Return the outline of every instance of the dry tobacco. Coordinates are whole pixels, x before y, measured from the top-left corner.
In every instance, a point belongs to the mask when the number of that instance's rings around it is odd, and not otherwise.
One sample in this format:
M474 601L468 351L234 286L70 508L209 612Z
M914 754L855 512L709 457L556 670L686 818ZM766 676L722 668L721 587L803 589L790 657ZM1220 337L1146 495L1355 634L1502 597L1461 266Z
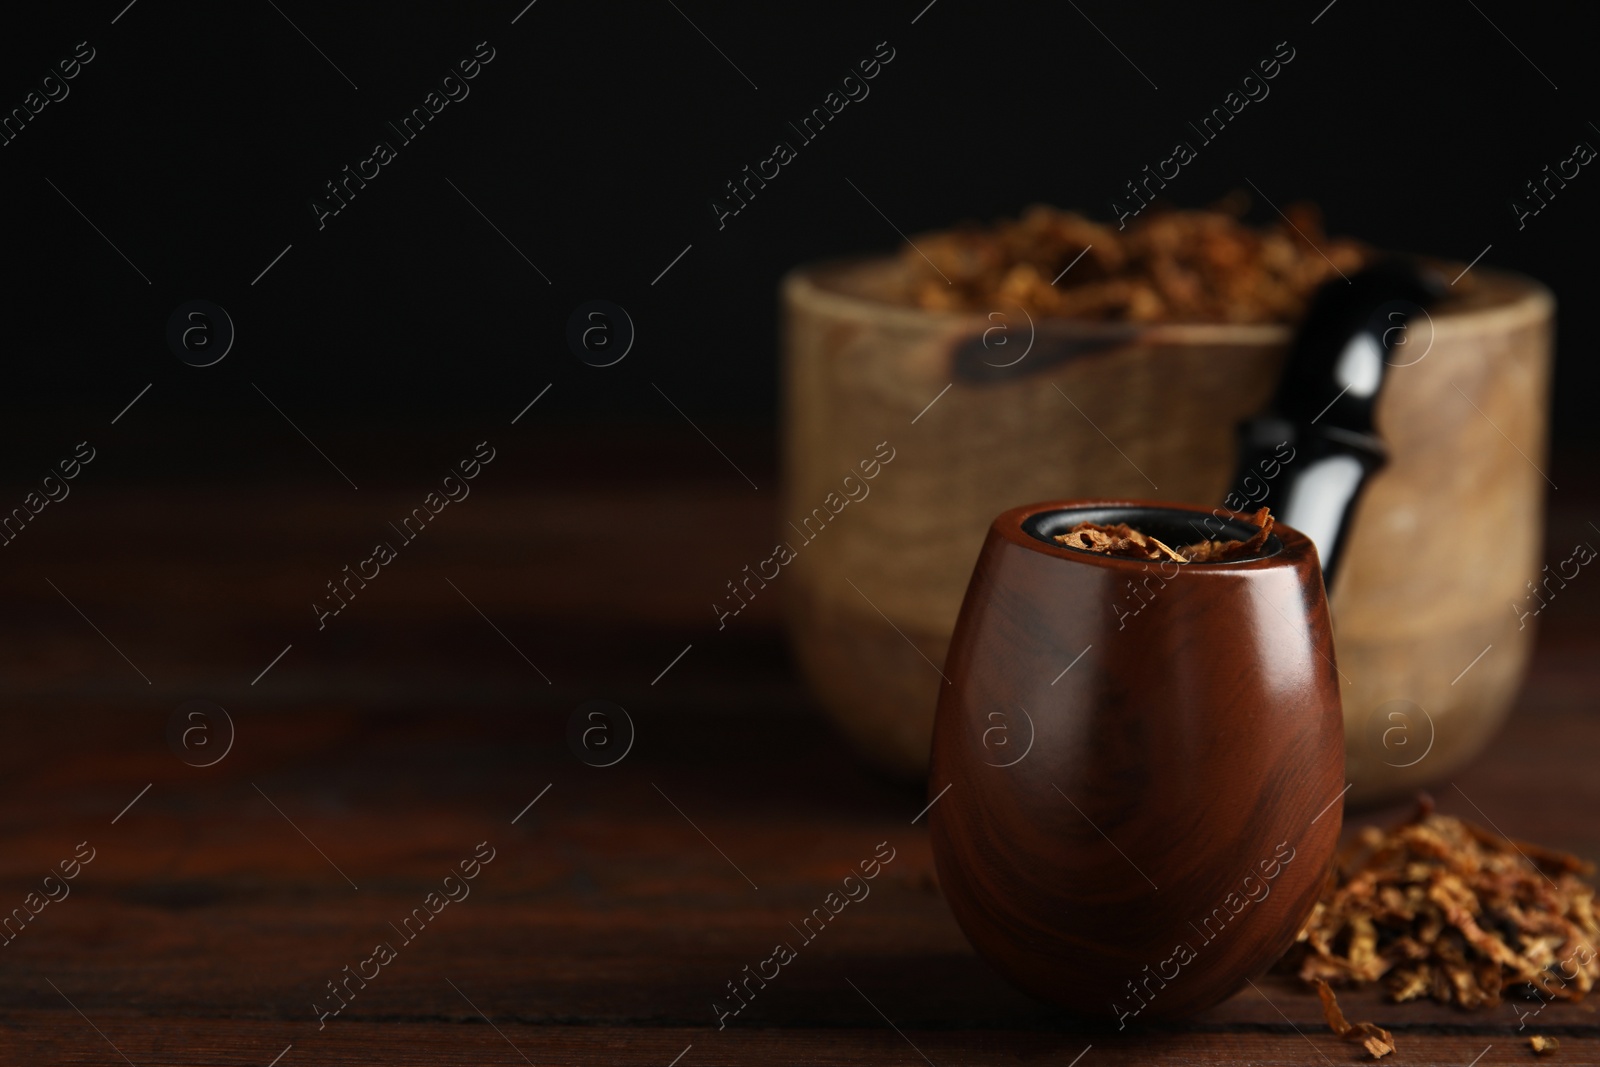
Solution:
M1315 980L1325 1019L1330 1029L1343 1040L1361 1044L1375 1060L1396 1051L1394 1040L1389 1031L1370 1022L1348 1023L1339 1005L1335 994L1326 981L1319 978Z
M1414 817L1387 832L1368 826L1337 859L1328 886L1284 962L1306 981L1358 987L1381 982L1387 999L1397 1003L1423 997L1469 1009L1491 1009L1509 992L1540 1002L1582 999L1600 979L1600 962L1594 947L1600 933L1595 907L1595 888L1583 880L1594 868L1573 856L1505 838L1463 821L1434 813L1431 800L1424 796Z
M1239 221L1249 204L1248 196L1236 194L1208 211L1152 211L1122 230L1047 206L1033 206L1019 220L920 235L901 253L907 280L902 300L930 310L986 311L1019 305L1033 314L1104 321L1139 322L1290 322L1299 319L1312 292L1326 280L1357 271L1374 257L1370 249L1352 240L1326 237L1315 205L1289 204L1283 222L1259 229Z
M1207 540L1196 542L1175 550L1158 539L1133 528L1125 523L1109 525L1081 522L1064 534L1054 535L1055 542L1072 548L1125 558L1148 560L1168 560L1180 563L1193 562L1218 562L1255 556L1263 550L1275 522L1268 508L1261 508L1248 520L1259 529L1250 538L1242 540Z

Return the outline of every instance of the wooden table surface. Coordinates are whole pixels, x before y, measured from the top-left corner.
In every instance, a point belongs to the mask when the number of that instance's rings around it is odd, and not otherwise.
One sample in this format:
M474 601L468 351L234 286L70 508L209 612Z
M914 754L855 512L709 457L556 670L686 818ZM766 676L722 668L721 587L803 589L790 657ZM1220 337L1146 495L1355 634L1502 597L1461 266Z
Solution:
M352 491L334 479L235 486L88 484L46 513L0 559L4 741L0 750L0 908L20 907L58 862L93 849L65 898L48 904L0 949L0 1064L680 1064L1082 1064L1359 1063L1364 1053L1325 1030L1314 995L1272 976L1194 1021L1121 1033L1086 1030L1013 990L973 954L947 911L934 876L919 789L884 783L855 762L812 704L787 657L774 595L719 633L709 603L778 524L772 489L752 491L692 439L651 465L683 464L668 480L614 463L597 482L583 443L527 434L321 631L309 603L430 485L429 471ZM1484 758L1436 790L1441 809L1477 819L1474 804L1504 831L1600 859L1600 723L1590 697L1600 683L1598 592L1575 589L1545 623L1532 675L1514 717ZM1347 1014L1391 1027L1400 1047L1388 1064L1495 1064L1530 1060L1528 1033L1560 1037L1559 1063L1600 1063L1600 1002L1549 1005L1522 1034L1513 1005L1474 1015L1430 1004L1389 1006L1370 993L1344 995ZM883 875L721 1030L711 1007L746 965L754 966L880 842L895 852ZM595 698L624 706L635 728L631 750L610 768L580 763L567 739L573 712ZM232 746L213 766L189 766L168 739L169 720L191 698L227 708ZM463 860L493 852L459 899L405 939L396 929ZM330 985L364 964L380 941L395 953L334 1017ZM1551 543L1564 551L1595 512L1570 492L1554 515ZM1347 814L1347 826L1391 817L1396 810ZM229 730L214 718L207 735L215 755Z

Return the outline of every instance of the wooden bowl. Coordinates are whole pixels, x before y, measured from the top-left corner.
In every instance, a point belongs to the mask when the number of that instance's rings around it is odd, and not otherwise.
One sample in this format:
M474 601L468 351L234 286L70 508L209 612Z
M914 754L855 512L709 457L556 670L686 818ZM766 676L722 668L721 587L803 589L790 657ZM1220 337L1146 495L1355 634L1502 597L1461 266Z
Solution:
M889 258L801 268L784 281L786 526L797 556L783 578L792 639L801 668L846 737L872 762L893 776L919 780L926 772L939 673L972 565L993 516L1028 499L1158 496L1208 508L1221 502L1233 472L1236 423L1261 409L1276 382L1289 330L1275 325L1127 325L1027 319L1016 307L997 307L991 315L934 313L890 303L903 267ZM1509 709L1531 648L1532 621L1523 629L1512 607L1540 573L1547 401L1553 301L1537 283L1479 267L1458 288L1477 283L1412 330L1405 366L1396 360L1378 408L1378 428L1391 450L1391 465L1373 479L1359 507L1331 603L1344 689L1352 799L1402 795L1463 765L1486 743ZM860 502L851 502L808 543L792 532L884 440L896 453Z
M1321 890L1338 838L1345 781L1340 686L1316 549L1302 534L1279 525L1262 557L1239 562L1159 565L1062 547L1048 539L1079 521L1122 522L1177 543L1211 511L1131 501L1064 501L1012 509L994 520L973 572L946 660L933 737L929 791L932 846L944 895L973 946L1020 988L1084 1017L1126 1023L1187 1015L1216 1004L1271 965L1289 947ZM1236 520L1231 535L1246 538L1255 528Z

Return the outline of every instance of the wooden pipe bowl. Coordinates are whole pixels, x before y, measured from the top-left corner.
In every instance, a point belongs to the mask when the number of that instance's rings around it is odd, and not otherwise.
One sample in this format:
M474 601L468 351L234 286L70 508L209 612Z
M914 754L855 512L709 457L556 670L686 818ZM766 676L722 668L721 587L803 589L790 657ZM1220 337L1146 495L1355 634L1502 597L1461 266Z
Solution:
M1098 522L1127 521L1149 533L1205 520L1212 514L1176 504L1067 501L1016 508L995 519L979 557L954 631L935 721L929 789L932 844L944 894L972 945L1017 986L1080 1016L1127 1023L1186 1015L1216 1004L1271 965L1290 945L1322 888L1338 838L1345 784L1341 701L1327 606L1315 549L1299 532L1278 526L1265 558L1216 564L1156 564L1064 548L1029 532L1027 526L1062 532L1082 515Z

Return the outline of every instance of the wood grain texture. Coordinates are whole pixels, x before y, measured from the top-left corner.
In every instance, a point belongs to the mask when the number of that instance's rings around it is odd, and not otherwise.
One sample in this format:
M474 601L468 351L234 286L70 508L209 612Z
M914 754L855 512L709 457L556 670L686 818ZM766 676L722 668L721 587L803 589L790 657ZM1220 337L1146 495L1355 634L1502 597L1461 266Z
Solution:
M618 462L613 490L580 489L552 456L560 441L534 438L502 459L519 477L480 485L458 514L317 639L302 596L372 523L411 499L408 488L120 489L83 484L28 553L0 560L9 611L0 616L0 902L14 907L79 840L99 850L71 890L0 952L0 1064L123 1064L108 1040L138 1066L225 1064L283 1067L322 1064L523 1064L523 1059L445 980L449 979L534 1063L646 1065L698 1064L873 1063L1020 1063L1101 1064L1360 1063L1360 1052L1324 1031L1315 997L1275 974L1188 1022L1095 1032L1017 991L971 949L938 888L921 789L893 788L855 762L799 685L777 620L785 582L720 633L701 593L741 567L780 523L775 503L738 482L719 460ZM1483 758L1437 791L1442 810L1600 860L1600 778L1589 772L1600 730L1593 708L1600 598L1577 589L1553 606L1519 711ZM1499 1063L1527 1057L1512 1005L1475 1015L1432 1004L1384 1005L1368 991L1343 997L1350 1018L1373 1019L1397 1032L1403 1063ZM355 965L481 839L499 850L463 902L451 905L322 1031L310 1006L344 965ZM710 1009L728 981L769 953L882 840L898 851L863 902L852 904L723 1030ZM163 730L176 703L200 695L225 704L239 729L234 751L212 769L186 767L167 748ZM563 737L570 712L593 696L622 702L639 726L634 752L607 771L579 764ZM1600 1001L1547 1007L1532 1028L1561 1037L1564 1063L1600 1062ZM444 582L452 577L556 682L547 686ZM642 494L653 522L649 558L639 559L636 528L605 520ZM153 678L149 687L41 579L48 575ZM355 891L253 787L258 786L361 887ZM292 638L296 647L254 688L249 680ZM1582 507L1555 517L1563 537L1585 527ZM657 686L649 682L690 641L696 646ZM552 789L514 826L510 820L549 783ZM752 890L718 848L761 886Z

